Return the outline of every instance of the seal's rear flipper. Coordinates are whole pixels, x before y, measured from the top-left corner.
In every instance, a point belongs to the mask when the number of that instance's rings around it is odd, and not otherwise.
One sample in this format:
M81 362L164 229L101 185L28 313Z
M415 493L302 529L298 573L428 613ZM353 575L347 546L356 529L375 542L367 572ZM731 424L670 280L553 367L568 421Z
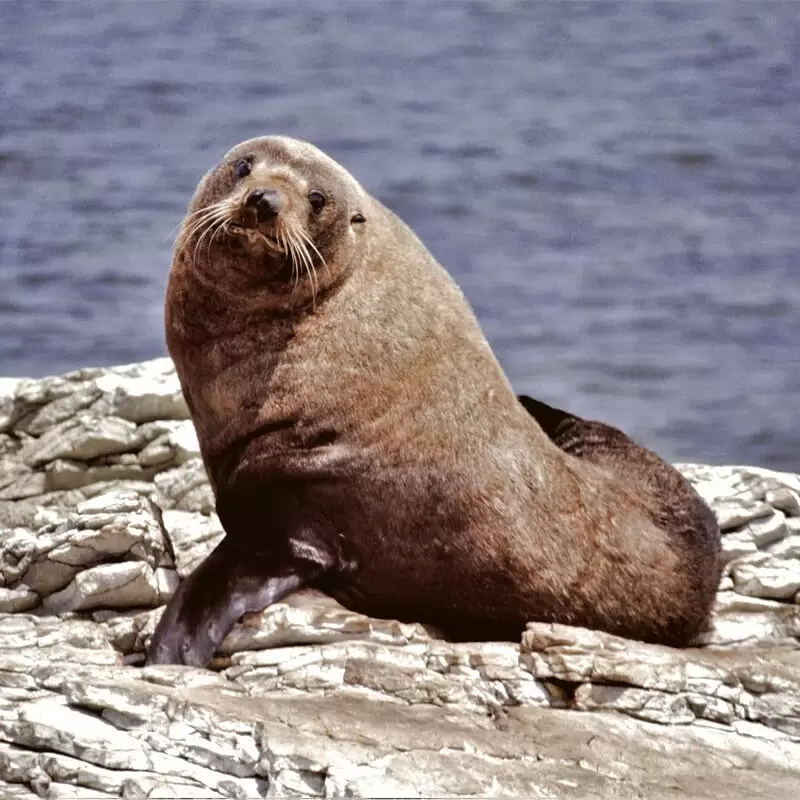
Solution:
M519 401L536 421L551 441L566 453L579 458L585 458L600 464L623 453L630 453L634 450L639 451L643 449L620 430L602 422L584 419L524 395L518 395Z
M591 422L524 395L518 395L519 401L536 421L551 441L564 451L578 457L584 456L585 446L590 440L593 446L606 444L605 439L615 438L620 432L601 423Z
M537 422L550 439L555 439L558 433L560 427L563 423L577 420L578 418L564 411L552 407L540 401L524 395L518 395L518 399L528 412L535 418Z

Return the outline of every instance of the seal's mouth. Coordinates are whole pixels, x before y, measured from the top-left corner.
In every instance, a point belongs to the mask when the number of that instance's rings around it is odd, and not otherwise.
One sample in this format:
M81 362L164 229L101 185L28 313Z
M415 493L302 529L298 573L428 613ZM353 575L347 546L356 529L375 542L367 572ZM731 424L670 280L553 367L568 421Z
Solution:
M231 234L246 238L251 245L258 243L264 244L274 251L281 254L285 254L285 249L282 245L277 236L277 232L273 229L266 231L259 226L252 226L244 224L240 222L231 222L228 226L228 230Z
M284 253L286 249L283 242L281 218L286 206L285 198L279 190L266 186L255 186L239 199L238 207L234 211L229 228L231 233L246 236L251 246L265 245L271 250Z

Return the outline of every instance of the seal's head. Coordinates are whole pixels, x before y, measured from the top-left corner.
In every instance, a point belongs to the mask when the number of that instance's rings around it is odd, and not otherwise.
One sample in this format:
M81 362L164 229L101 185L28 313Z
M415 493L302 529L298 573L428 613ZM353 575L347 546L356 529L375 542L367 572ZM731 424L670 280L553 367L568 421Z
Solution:
M267 284L278 293L315 297L319 291L342 277L340 273L352 263L348 250L357 244L359 231L366 219L368 196L354 178L342 167L313 145L286 137L271 136L251 139L236 146L201 180L176 243L176 258L190 259L192 269L203 271L211 280L230 280L230 269L249 279Z

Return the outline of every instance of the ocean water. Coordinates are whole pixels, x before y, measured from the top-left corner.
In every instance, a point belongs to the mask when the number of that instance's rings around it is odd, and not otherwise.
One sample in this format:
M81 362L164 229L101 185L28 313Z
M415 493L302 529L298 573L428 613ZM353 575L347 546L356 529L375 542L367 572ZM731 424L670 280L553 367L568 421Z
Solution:
M550 2L410 0L275 2L7 2L0 4L0 374L39 376L87 365L126 362L164 354L162 308L172 240L198 178L234 143L254 135L284 133L313 141L339 160L372 192L404 218L463 287L515 388L580 414L612 422L669 459L756 464L800 472L800 13L797 2Z

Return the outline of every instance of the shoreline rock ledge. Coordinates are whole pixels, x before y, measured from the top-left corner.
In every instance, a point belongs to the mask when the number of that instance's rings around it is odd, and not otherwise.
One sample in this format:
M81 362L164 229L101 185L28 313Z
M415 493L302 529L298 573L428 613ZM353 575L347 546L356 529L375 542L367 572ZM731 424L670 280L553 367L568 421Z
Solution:
M9 798L473 797L514 796L549 798L787 798L800 796L800 477L751 467L678 465L714 509L722 527L726 562L712 628L694 648L679 651L563 625L530 624L519 643L448 643L424 626L363 617L314 592L299 593L236 626L209 670L142 666L144 649L167 596L222 535L191 422L169 359L121 367L82 370L55 378L0 381L0 797Z

